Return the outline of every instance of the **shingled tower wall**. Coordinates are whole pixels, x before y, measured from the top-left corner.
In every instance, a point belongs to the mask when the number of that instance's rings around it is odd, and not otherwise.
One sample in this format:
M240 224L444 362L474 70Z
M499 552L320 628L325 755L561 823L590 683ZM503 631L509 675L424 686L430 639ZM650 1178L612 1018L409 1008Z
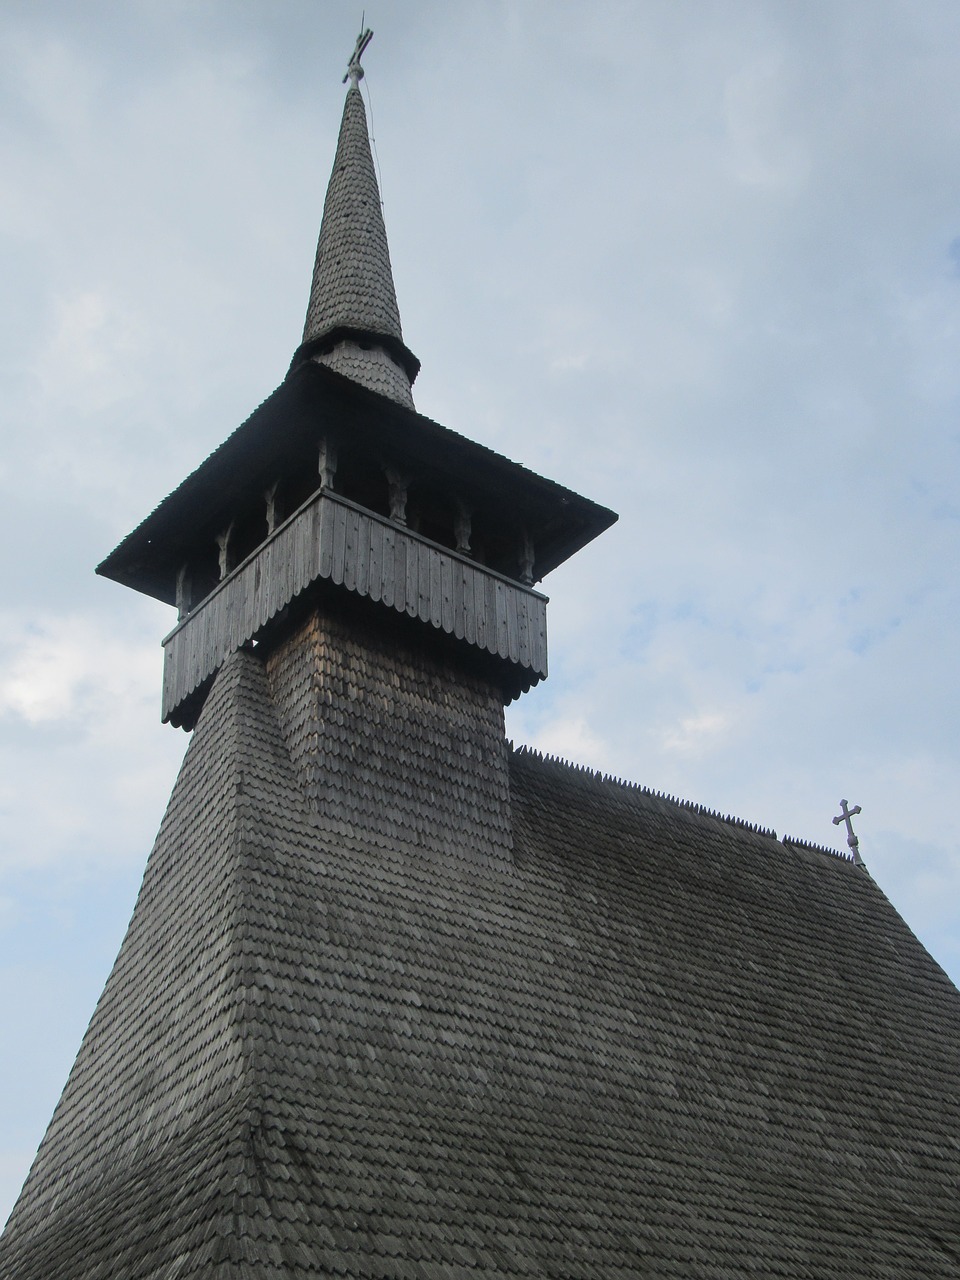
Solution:
M490 680L464 672L449 656L398 638L369 619L345 618L317 609L269 655L265 664L284 736L305 793L330 828L350 837L360 833L396 848L455 853L469 857L508 857L512 846L509 781L502 694Z

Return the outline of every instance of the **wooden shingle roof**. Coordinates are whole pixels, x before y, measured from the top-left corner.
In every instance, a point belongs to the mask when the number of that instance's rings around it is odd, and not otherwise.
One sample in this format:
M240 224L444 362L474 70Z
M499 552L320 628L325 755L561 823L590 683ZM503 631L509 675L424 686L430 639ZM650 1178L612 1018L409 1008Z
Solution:
M295 366L282 384L112 551L97 568L98 573L168 603L175 603L176 570L195 542L213 536L243 505L258 500L270 479L291 470L315 474L317 442L323 432L333 430L363 457L399 454L408 466L440 487L456 491L480 509L490 508L498 519L521 512L537 544L537 578L545 576L617 520L613 512L434 421L394 403L326 367L308 361Z
M370 147L365 109L358 85L352 82L345 101L334 163L325 198L303 338L294 362L313 356L348 377L412 409L411 385L419 370L419 361L404 343L376 174Z
M402 332L377 181L369 141L365 109L359 88L352 84L346 95L336 154L326 195L308 309L303 334L303 342L320 337L342 325L402 340Z
M257 653L235 652L215 679L150 859L127 936L28 1182L0 1245L3 1280L313 1279L322 1276L463 1280L473 1277L955 1277L960 1271L960 996L865 872L830 852L784 845L770 835L523 751L510 753L513 860L470 858L455 846L425 855L330 821L306 802Z

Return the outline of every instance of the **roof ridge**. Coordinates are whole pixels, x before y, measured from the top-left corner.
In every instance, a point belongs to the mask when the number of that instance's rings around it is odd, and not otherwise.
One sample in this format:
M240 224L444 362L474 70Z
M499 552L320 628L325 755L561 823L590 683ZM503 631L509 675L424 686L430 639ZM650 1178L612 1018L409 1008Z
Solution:
M628 779L583 765L551 753L543 753L525 744L516 749L510 742L510 747L516 757L529 756L540 762L561 767L592 780L672 805L686 812L722 822L735 828L777 840L777 834L774 829L719 811Z
M789 846L825 854L853 864L855 860L851 853L842 851L833 847L793 836L783 835L781 842L785 846Z
M801 838L785 835L779 838L775 829L715 810L703 805L616 775L604 772L551 753L543 753L525 744L515 747L511 739L507 741L508 749L517 757L531 757L539 762L561 767L592 780L670 804L694 815L712 819L741 830L777 840L782 846L825 854L845 862L855 863L855 859L849 854L830 846Z

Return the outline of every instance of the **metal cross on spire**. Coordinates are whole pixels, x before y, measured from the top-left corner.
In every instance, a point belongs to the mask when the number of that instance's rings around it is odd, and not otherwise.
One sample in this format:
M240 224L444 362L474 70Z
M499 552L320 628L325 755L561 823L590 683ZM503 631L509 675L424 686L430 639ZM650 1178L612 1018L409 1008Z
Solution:
M864 865L859 852L859 842L852 825L852 817L862 812L859 803L849 810L846 799L841 799L841 814L832 819L834 825L838 825L842 822L846 824L847 836L847 844L851 850L854 862L858 865Z
M360 58L373 37L372 29L363 29L357 38L356 45L349 62L347 72L342 79L345 84L349 78L357 87L360 79L364 77L364 70L360 62Z

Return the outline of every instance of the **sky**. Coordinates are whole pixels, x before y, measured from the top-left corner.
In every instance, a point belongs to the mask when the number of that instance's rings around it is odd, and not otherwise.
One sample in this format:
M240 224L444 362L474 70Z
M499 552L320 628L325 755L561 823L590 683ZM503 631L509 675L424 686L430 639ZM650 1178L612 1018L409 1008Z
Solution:
M839 800L863 806L856 823L867 868L953 980L960 980L960 599L960 6L949 2L648 0L642 3L396 2L368 4L367 96L405 340L423 362L414 392L419 411L620 512L620 523L548 578L551 678L507 711L512 739L793 836L842 850ZM159 723L161 640L175 620L170 609L94 576L93 566L276 387L301 336L321 211L361 7L327 0L87 0L84 4L7 0L0 9L0 520L3 587L0 612L0 1221L6 1217L45 1129L121 940L187 737Z

